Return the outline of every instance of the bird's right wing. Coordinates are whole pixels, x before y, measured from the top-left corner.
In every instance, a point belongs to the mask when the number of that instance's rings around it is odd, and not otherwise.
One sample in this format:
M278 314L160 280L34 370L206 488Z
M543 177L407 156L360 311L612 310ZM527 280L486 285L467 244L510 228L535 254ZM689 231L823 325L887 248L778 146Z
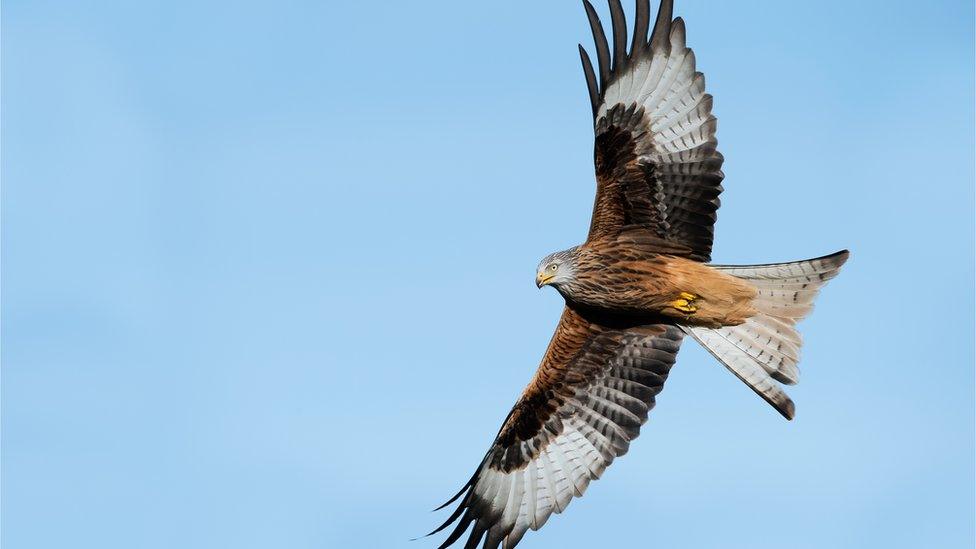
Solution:
M598 74L582 45L580 51L594 117L597 190L588 240L611 237L628 225L642 227L660 238L689 249L688 257L706 263L710 258L716 214L720 201L723 156L716 150L716 120L712 113L712 97L705 92L704 76L696 70L695 55L685 44L685 26L680 18L672 20L672 0L662 0L654 27L649 39L650 9L648 0L638 0L633 40L628 53L626 20L619 0L610 0L613 46L611 51L599 17L588 0L584 1L596 45Z
M586 318L572 309L566 308L540 367L503 424L495 440L474 475L444 507L461 498L452 515L433 534L457 523L441 548L449 546L461 538L473 523L465 547L476 547L484 538L484 547L514 547L528 530L541 528L552 513L562 512L573 498L581 496L591 480L598 478L616 457L623 455L643 424L674 363L684 333L677 326L662 324L620 325L612 319Z

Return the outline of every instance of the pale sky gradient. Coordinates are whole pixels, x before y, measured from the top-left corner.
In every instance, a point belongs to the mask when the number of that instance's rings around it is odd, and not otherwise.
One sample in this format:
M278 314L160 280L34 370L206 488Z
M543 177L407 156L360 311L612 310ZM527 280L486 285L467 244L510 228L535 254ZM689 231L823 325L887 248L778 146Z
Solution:
M409 542L447 516L429 513L467 480L545 349L562 305L557 293L533 286L534 267L541 256L583 240L594 194L591 119L575 44L591 42L579 2L70 2L9 0L2 11L2 361L2 543L4 548L433 548L443 537ZM802 327L806 342L795 422L786 422L689 339L640 439L581 499L524 541L524 547L797 548L971 548L974 543L974 14L971 0L825 0L817 2L677 0L715 105L726 176L714 261L740 263L802 259L850 247L854 256Z

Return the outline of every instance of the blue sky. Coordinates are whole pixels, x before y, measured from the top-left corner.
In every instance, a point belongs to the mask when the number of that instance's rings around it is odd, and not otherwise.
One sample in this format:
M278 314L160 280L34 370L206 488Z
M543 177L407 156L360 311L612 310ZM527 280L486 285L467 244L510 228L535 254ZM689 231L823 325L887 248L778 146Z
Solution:
M562 307L558 294L532 284L538 258L584 239L593 193L591 120L575 43L589 44L585 15L577 2L225 2L9 2L2 5L3 544L5 548L433 547L440 538L409 542L445 517L428 512L465 482L541 356ZM973 4L968 1L677 1L714 100L727 173L713 259L724 264L802 259L850 247L854 256L802 327L806 343L795 421L789 424L689 340L639 440L583 498L524 541L525 547L971 547L974 542L974 175Z

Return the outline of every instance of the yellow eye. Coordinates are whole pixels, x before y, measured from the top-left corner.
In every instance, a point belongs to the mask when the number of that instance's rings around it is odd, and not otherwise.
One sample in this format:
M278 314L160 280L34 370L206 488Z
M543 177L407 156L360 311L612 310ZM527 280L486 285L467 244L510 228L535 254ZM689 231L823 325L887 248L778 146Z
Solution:
M549 266L549 270L554 272L555 271L557 270L557 266L556 264L552 264Z

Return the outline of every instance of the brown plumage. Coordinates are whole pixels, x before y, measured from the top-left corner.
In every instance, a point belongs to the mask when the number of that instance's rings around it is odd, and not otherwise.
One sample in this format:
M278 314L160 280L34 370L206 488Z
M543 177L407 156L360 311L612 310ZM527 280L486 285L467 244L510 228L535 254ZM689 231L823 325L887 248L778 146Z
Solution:
M670 371L684 335L691 335L738 377L789 420L795 407L780 385L797 383L800 337L794 325L809 312L817 292L847 259L847 251L816 259L782 264L742 266L708 265L722 179L722 155L718 153L711 96L704 92L704 76L695 70L695 55L686 47L684 22L672 18L672 0L663 0L652 30L648 0L637 0L635 32L629 53L625 20L619 0L609 0L613 40L612 53L594 7L583 0L597 46L597 71L583 47L579 47L594 117L597 190L589 234L584 244L546 257L538 268L536 284L554 286L566 300L566 306L540 367L509 414L473 477L445 506L461 499L455 511L433 534L457 522L441 548L454 544L471 527L465 547L514 547L528 529L539 529L552 514L561 512L635 440Z
M757 311L750 305L756 294L755 288L747 282L704 264L687 258L688 253L638 227L610 237L588 241L577 250L575 257L575 271L571 279L554 285L573 306L612 311L621 314L657 314L674 319L688 326L720 327L741 324ZM679 310L673 306L685 292L697 296L694 312Z

